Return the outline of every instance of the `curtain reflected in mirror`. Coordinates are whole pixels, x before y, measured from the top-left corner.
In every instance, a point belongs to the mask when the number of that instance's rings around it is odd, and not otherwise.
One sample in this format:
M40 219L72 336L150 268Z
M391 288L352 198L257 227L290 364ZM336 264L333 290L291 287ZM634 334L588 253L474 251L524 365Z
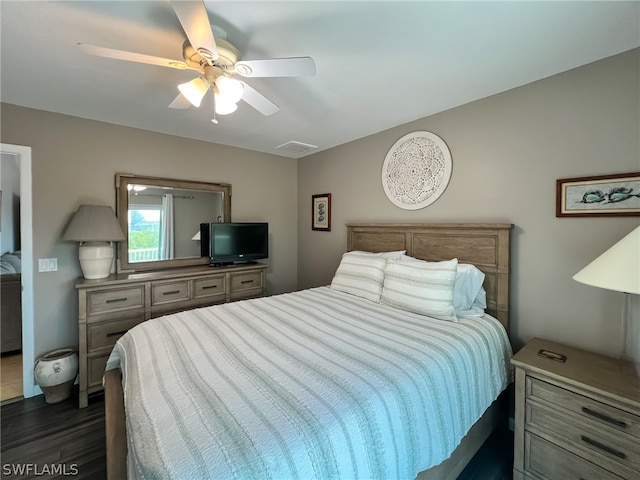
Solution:
M174 255L174 203L172 194L163 194L162 199L161 226L160 243L160 260L167 260L175 258Z

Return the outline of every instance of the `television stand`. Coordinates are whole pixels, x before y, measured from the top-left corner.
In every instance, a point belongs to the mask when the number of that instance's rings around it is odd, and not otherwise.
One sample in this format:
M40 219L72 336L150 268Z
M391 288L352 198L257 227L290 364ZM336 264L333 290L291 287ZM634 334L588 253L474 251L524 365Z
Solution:
M244 266L255 265L259 263L258 261L254 260L248 260L244 261L224 262L213 262L208 265L213 268L217 268L235 266Z

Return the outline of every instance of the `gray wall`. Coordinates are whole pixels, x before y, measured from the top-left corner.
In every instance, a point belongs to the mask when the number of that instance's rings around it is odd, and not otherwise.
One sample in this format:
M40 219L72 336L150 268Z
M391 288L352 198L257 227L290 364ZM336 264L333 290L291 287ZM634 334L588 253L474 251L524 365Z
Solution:
M115 173L122 172L169 178L228 183L232 184L232 220L237 221L268 221L271 229L270 267L267 271L267 289L270 294L294 290L297 284L297 233L295 228L297 211L297 169L295 160L161 134L3 104L1 142L32 147L34 257L36 267L38 258L58 258L58 272L34 273L35 355L63 346L77 344L77 297L73 284L81 274L77 257L78 244L61 242L60 238L72 214L80 204L91 203L115 206Z
M395 128L301 159L298 165L298 267L299 288L328 284L346 247L346 222L509 222L515 225L512 234L512 330L516 347L536 335L617 356L620 312L623 295L580 284L571 279L574 274L640 223L638 217L610 218L555 218L555 179L635 171L640 171L640 50L636 49L592 64ZM380 179L382 163L389 148L404 134L424 129L438 135L447 143L453 157L453 175L447 190L434 204L418 211L405 211L394 206L385 196ZM332 232L311 231L311 194L332 193Z

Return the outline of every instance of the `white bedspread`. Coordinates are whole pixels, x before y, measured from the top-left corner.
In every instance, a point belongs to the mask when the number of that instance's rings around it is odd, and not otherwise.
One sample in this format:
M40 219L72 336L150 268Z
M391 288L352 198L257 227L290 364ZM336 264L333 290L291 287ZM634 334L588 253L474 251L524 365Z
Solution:
M304 291L188 311L148 321L133 328L117 342L106 368L122 367L129 446L128 466L130 478L221 479L335 479L414 478L417 473L445 460L480 416L511 380L510 359L512 353L504 327L490 316L460 319L459 324L432 319L322 287Z

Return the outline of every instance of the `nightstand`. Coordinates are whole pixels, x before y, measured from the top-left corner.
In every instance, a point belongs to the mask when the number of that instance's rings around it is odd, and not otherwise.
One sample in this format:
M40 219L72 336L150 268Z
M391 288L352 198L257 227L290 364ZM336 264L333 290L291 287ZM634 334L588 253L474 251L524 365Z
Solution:
M630 363L621 368L618 360L541 339L534 339L513 357L512 364L516 367L515 398L514 479L585 480L598 479L640 479L640 380Z

